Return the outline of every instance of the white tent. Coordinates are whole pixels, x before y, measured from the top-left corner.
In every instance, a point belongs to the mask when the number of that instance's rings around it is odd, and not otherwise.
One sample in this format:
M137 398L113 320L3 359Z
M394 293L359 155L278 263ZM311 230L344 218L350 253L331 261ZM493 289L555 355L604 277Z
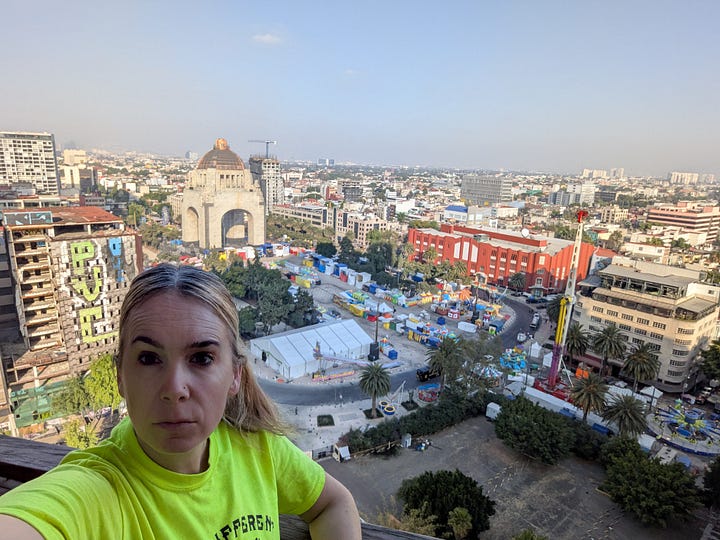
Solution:
M259 360L265 351L268 365L277 371L285 378L292 379L304 376L317 371L321 368L321 361L325 364L341 363L366 360L373 339L354 320L350 319L327 324L318 325L255 339L250 341L250 351ZM316 356L316 346L319 346L321 359Z
M655 402L665 394L663 392L652 386L648 386L639 392L639 393L650 397Z
M533 342L530 348L529 354L531 358L538 359L540 358L542 350L542 348L540 344L536 342Z

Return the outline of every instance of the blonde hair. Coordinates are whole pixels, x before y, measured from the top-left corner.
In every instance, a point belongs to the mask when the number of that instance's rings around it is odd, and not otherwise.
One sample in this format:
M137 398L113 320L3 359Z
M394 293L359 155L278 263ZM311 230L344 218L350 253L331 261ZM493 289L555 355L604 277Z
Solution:
M120 311L119 334L119 345L116 360L118 367L122 359L125 340L124 329L132 311L140 307L156 295L167 292L173 292L203 303L224 323L231 341L233 362L240 370L240 388L238 393L228 398L223 417L226 422L242 431L268 431L280 434L288 432L288 426L281 420L276 406L260 387L249 365L245 347L240 339L237 309L228 290L220 278L213 273L189 266L176 266L169 264L162 264L144 271L136 276L129 287Z

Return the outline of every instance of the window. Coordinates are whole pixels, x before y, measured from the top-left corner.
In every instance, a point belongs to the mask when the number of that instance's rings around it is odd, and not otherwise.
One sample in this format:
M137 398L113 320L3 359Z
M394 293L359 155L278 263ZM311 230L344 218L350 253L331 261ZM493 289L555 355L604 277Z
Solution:
M637 323L645 325L649 325L650 320L642 318L637 318Z
M643 329L637 328L635 328L634 331L636 334L643 335L647 335L647 331Z
M528 260L528 257L526 256L522 256L521 261L523 264L527 264Z
M631 321L633 320L633 316L629 314L622 314L622 319Z
M545 257L546 256L542 255L539 257L538 264L542 265L545 264Z
M600 323L603 321L598 317L594 316L591 316L590 319L595 322Z
M641 339L637 338L632 338L632 340L631 340L633 344L640 345L644 343L645 342Z
M630 331L631 329L632 328L628 325L624 324L619 324L618 327L622 330L626 331Z
M617 311L609 310L608 309L607 314L610 316L617 317L618 313Z
M652 338L655 339L660 340L664 339L664 336L662 334L654 333L656 332L652 332L648 335Z
M664 330L666 329L666 325L663 323L657 322L653 322L653 326L654 328L658 328Z
M689 353L689 351L685 350L672 349L672 355L675 356L687 356Z
M593 306L593 311L601 313L605 312L604 311L604 309L602 307L598 306Z
M690 345L692 344L692 340L688 340L676 339L674 343L680 345Z
M678 328L678 334L691 335L694 333L694 329L690 328Z
M673 377L680 377L684 375L684 372L680 371L674 371L668 370L667 375Z
M681 367L685 366L687 363L686 361L678 360L671 360L670 362L670 366Z

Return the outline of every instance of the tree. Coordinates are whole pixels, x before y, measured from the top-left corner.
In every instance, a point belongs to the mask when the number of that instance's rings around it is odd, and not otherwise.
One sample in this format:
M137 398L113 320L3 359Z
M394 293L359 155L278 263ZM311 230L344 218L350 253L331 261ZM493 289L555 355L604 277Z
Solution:
M708 378L710 380L720 378L720 339L716 339L711 344L708 349L701 351L701 369Z
M573 321L568 328L565 345L565 352L569 358L571 366L573 363L574 359L585 354L590 344L590 337L588 332L584 330L583 326Z
M706 506L716 509L720 509L720 457L716 457L705 473L703 479L703 485L704 489L702 495Z
M338 260L341 263L346 264L355 263L357 257L357 253L354 247L353 242L354 235L350 232L340 241L340 250Z
M611 323L605 326L600 332L596 332L592 338L592 348L598 353L602 355L601 375L605 375L605 368L609 359L623 358L626 348L624 336L615 324Z
M255 331L255 324L257 321L257 314L255 308L248 306L238 311L239 333L244 336L253 336Z
M434 264L434 263L438 256L437 250L434 247L430 246L422 252L422 259L425 263Z
M544 463L553 464L570 454L575 438L571 425L560 415L547 410L538 406L523 397L504 403L495 423L496 435L506 444L518 452L530 457L539 459Z
M547 316L549 321L555 324L558 324L559 316L560 312L560 308L562 297L558 296L549 301L546 306L546 310ZM566 324L570 321L566 320Z
M433 369L442 375L443 385L450 381L455 381L460 375L462 366L464 361L463 354L463 342L462 338L453 339L451 338L444 338L436 349L432 349L428 351L427 356L428 365Z
M361 370L361 375L359 383L360 389L366 394L370 396L372 401L371 408L371 417L376 418L377 409L376 408L378 396L386 395L390 389L390 376L388 370L383 367L379 362L371 362Z
M316 247L316 251L319 255L330 258L334 256L337 252L335 245L331 242L318 242Z
M116 410L122 400L117 384L117 372L113 354L107 353L99 357L92 362L89 373L85 380L85 385L91 400L92 408L96 410L109 406L112 410Z
M525 289L526 283L526 274L523 272L518 272L511 275L508 281L508 285L513 289L520 291Z
M495 514L495 502L484 494L481 486L474 480L456 469L455 471L442 470L435 472L428 471L416 477L404 480L398 492L398 498L403 501L405 510L410 509L424 509L427 515L437 516L438 519L435 536L444 537L454 534L449 520L451 513L458 508L462 508L467 511L471 518L472 527L467 536L475 539L479 533L490 528L489 517ZM456 523L460 523L459 512L455 512Z
M461 507L457 507L450 511L448 518L448 524L451 528L455 539L460 540L465 539L472 528L472 517L466 508Z
M668 523L690 517L699 503L698 491L693 478L687 473L684 466L679 463L662 464L659 460L649 458L641 452L636 441L628 441L637 450L610 460L607 465L607 476L601 487L624 511L634 513L643 524L666 527Z
M394 529L430 536L435 534L437 517L428 513L426 504L421 508L409 508L404 510L400 518L398 518L389 511L382 512L378 515L377 520L378 525Z
M605 406L605 398L608 390L608 386L601 377L591 372L588 377L580 380L571 392L572 402L583 410L583 420L585 422L590 411L602 411Z
M98 441L97 434L87 425L79 420L70 420L64 424L63 429L65 437L65 444L71 447L81 449L85 449L96 445Z
M286 323L295 328L301 328L317 322L315 314L315 306L313 298L311 294L302 288L295 296L295 302L285 319Z
M622 395L617 397L608 404L601 415L605 421L616 424L621 436L635 437L644 432L647 427L647 421L645 415L645 404L636 399L631 395Z
M660 362L654 354L650 343L644 342L634 346L632 352L627 356L623 367L627 374L633 377L633 391L637 392L638 381L653 379L657 376L660 366Z
M617 230L610 234L608 239L605 244L606 248L614 251L618 251L622 246L624 241L623 232Z
M61 390L55 393L52 398L52 408L56 411L64 415L82 414L84 417L92 409L91 403L92 399L85 385L85 381L81 375L76 375L66 380Z

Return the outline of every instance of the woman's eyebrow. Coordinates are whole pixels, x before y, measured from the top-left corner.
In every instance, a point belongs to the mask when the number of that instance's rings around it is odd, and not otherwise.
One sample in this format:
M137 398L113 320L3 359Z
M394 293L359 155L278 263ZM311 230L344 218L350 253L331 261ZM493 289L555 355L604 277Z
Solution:
M216 347L220 346L220 342L215 340L203 340L205 341L194 342L190 344L189 348L206 348L215 346Z
M156 341L149 337L140 335L141 336L137 336L132 340L132 344L139 342L144 343L157 348L160 348L160 344Z

